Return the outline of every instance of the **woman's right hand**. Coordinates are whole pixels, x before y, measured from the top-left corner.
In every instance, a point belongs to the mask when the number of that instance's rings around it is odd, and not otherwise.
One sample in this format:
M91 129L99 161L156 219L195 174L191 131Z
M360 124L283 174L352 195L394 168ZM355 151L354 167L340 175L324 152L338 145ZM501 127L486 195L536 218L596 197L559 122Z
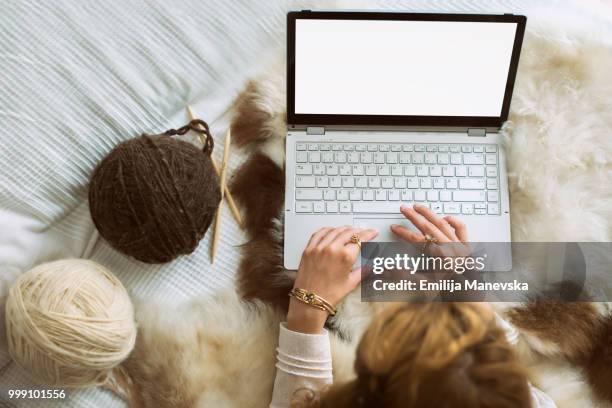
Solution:
M352 235L358 235L362 243L371 240L377 236L378 232L372 229L360 229L346 226L337 228L323 228L313 234L303 253L294 286L316 294L335 306L358 285L361 280L361 272L360 268L353 269L353 265L360 253L360 247L356 244L350 242ZM327 313L291 297L287 321L288 329L308 333L320 333L327 317Z

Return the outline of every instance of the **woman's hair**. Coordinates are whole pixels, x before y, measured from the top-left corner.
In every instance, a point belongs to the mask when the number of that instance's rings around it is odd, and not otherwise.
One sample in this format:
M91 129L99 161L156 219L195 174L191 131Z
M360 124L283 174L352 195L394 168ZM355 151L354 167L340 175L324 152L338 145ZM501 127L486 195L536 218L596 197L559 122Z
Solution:
M294 395L292 406L299 407L340 408L346 407L427 408L460 407L464 408L481 407L501 408L510 407L529 407L531 403L526 374L501 329L496 326L492 313L486 311L479 305L467 303L406 303L389 307L374 320L364 335L358 347L355 365L357 378L347 383L334 385L319 396L308 390L301 390Z

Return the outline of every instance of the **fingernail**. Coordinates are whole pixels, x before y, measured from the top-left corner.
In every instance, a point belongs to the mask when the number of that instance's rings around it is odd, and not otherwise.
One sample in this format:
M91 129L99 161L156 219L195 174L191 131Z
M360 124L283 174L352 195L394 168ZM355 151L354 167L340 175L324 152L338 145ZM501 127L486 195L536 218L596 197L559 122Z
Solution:
M401 210L408 210L409 208L410 207L404 204L403 203L400 207Z
M397 224L393 224L389 227L392 229L398 228L400 226Z

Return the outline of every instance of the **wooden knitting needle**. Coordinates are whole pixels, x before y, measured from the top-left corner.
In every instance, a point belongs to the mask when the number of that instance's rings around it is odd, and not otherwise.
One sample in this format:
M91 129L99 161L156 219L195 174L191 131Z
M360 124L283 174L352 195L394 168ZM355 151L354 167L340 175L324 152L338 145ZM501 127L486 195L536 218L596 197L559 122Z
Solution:
M239 226L243 229L243 221L240 213L227 185L223 187L224 196L229 206L233 216ZM218 177L222 175L219 167L215 160L211 157L212 164L215 171ZM190 120L194 120L196 118L191 106L187 105L187 109ZM205 141L200 133L200 139L204 145Z
M221 194L221 200L218 207L216 216L215 221L212 241L211 248L211 263L214 263L214 259L219 238L220 230L222 207L224 196L225 186L225 182L227 171L229 159L229 154L231 142L231 131L228 129L225 139L222 167L220 176Z

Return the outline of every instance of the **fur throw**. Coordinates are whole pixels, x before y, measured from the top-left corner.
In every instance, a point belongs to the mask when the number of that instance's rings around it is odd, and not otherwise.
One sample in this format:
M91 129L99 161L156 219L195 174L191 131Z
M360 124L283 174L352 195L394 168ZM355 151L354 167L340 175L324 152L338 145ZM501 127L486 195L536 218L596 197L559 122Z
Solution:
M285 86L284 59L279 59L260 77L250 82L234 104L233 141L249 153L249 157L232 181L232 193L243 209L249 241L243 246L236 295L233 290L173 310L149 304L138 305L139 335L135 351L116 376L116 386L135 407L267 407L271 397L279 322L284 318L294 274L282 267L284 182ZM553 38L531 32L526 36L508 124L503 131L508 157L513 239L519 241L609 241L612 237L610 190L612 143L609 133L612 123L612 79L606 71L612 64L611 49L591 42ZM612 397L612 321L606 304L537 302L494 305L521 331L518 352L531 371L531 381L550 395L560 407L610 406ZM336 318L330 320L335 382L351 377L355 346L372 317L384 304L362 304L358 293L352 293L341 306Z

